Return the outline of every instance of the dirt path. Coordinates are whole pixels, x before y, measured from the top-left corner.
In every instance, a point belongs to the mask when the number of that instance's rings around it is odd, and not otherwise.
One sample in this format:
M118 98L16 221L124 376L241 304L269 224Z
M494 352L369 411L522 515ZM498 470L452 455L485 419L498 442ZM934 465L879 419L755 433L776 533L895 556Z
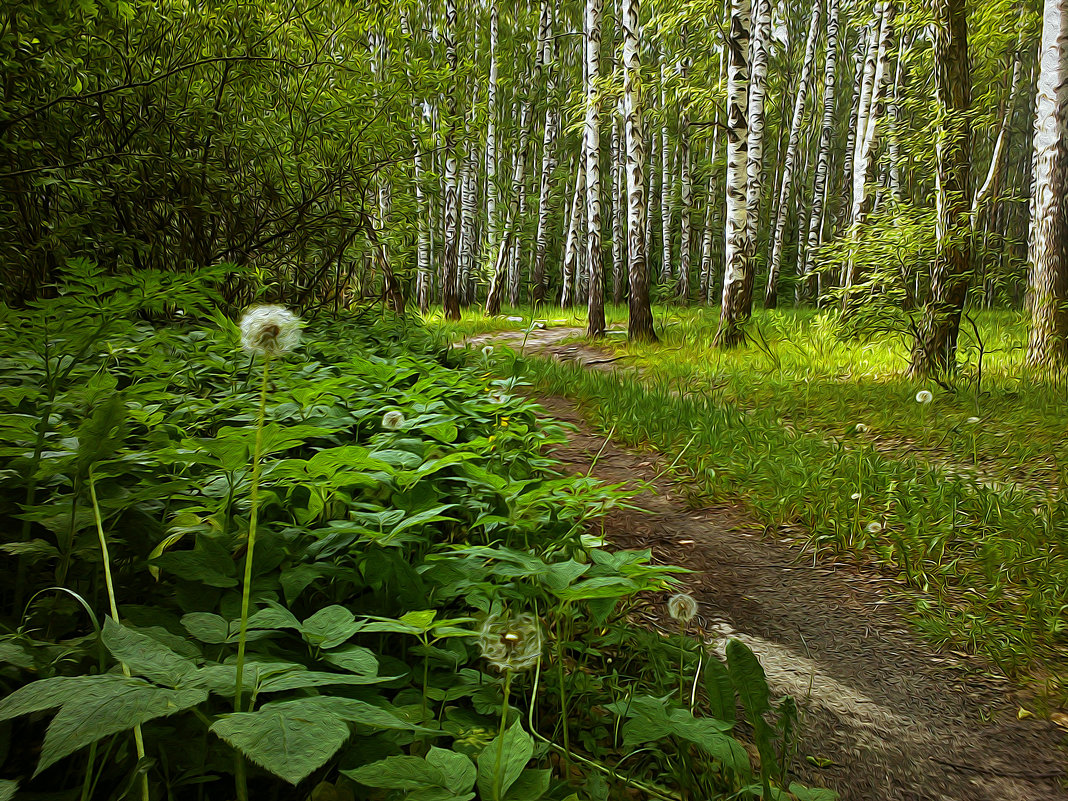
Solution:
M770 537L739 508L723 506L694 510L666 479L658 479L657 455L630 452L590 431L571 402L556 397L543 401L549 415L575 424L579 428L555 454L575 473L591 474L608 482L649 481L649 489L635 501L648 512L615 511L605 523L610 539L621 548L651 548L657 562L681 565L698 572L683 578L699 603L698 630L713 647L722 648L727 636L742 638L759 656L775 693L793 695L802 711L801 741L794 768L802 782L836 789L846 801L1049 801L1068 798L1068 753L1061 746L1065 734L1049 721L1016 718L1011 685L994 671L924 644L910 629L893 598L888 578L852 565L799 563L801 553L787 540ZM560 340L575 336L575 328L532 331L526 350L607 370L620 367L610 356L582 345L563 345ZM670 631L664 610L651 600L644 612L655 625ZM477 338L518 347L522 333ZM817 768L806 757L831 761L830 767Z

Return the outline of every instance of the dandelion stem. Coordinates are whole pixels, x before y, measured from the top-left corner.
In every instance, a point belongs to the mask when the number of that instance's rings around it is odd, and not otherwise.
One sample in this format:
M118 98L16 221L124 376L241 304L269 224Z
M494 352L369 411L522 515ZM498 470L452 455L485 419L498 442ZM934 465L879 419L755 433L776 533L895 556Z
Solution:
M684 669L684 652L685 630L685 624L680 621L679 626L679 681L680 705L685 706Z
M504 676L503 697L497 749L494 789L494 801L501 801L502 797L503 767L503 760L504 742L507 723L510 695L510 688L512 677L512 671L505 669Z
M235 712L242 712L243 677L249 605L253 566L253 561L258 519L258 501L262 445L271 358L268 353L264 360L263 374L252 467L250 498L250 519L245 561L244 578L242 592L241 614L236 667L234 706ZM247 788L243 756L238 752L235 773L236 788L238 801L247 801Z
M106 589L110 605L111 615L116 624L120 622L113 582L110 567L110 559L107 541L102 524L102 519L96 492L92 466L91 464L88 471L88 481L95 522L101 551ZM145 759L145 749L141 726L137 723L133 730L136 751L139 763ZM149 787L147 771L141 775L141 793L142 801L149 801ZM128 666L120 660L121 669L126 677L131 677L131 672Z

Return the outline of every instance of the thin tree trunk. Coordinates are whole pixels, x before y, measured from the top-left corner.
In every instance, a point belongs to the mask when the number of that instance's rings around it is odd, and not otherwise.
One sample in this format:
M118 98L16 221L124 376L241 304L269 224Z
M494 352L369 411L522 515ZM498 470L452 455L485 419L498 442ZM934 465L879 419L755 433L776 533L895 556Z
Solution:
M587 30L586 58L587 64L587 89L585 126L586 156L587 239L588 303L587 335L591 337L603 336L605 327L603 272L601 241L600 124L601 99L598 87L603 0L586 0Z
M555 72L555 40L552 35L552 14L542 14L544 28L540 35L541 49L542 79L540 83L545 86L546 106L543 142L538 224L536 235L535 255L532 279L532 302L536 305L544 301L546 290L546 262L549 242L550 192L556 167L556 138L559 119L558 99L556 95Z
M903 64L902 56L905 46L904 32L898 38L898 50L890 104L888 110L888 121L889 183L891 194L895 202L899 204L903 201L902 184L902 171L900 149L900 136L902 127L900 105Z
M623 161L624 148L620 130L620 116L618 106L613 116L611 152L612 212L612 302L617 305L621 304L624 296L626 277L624 266L624 233L625 219L623 210L625 194L623 184L625 167Z
M786 154L784 159L777 213L773 235L771 261L765 295L765 308L776 308L778 299L778 282L781 264L783 239L792 186L793 171L801 135L801 129L809 81L813 71L821 12L821 0L813 0L808 36L801 74L795 101ZM800 232L800 215L798 215L798 224Z
M757 249L764 179L764 164L765 112L772 12L771 0L757 0L751 6L749 14L752 40L752 60L747 103L748 114L745 118L747 126L746 183L747 210L746 215L747 263L754 260ZM739 320L747 319L751 311L756 265L747 265L741 290L735 302L738 308Z
M852 207L853 175L857 133L861 120L861 103L864 93L867 60L865 54L866 49L874 53L873 49L877 34L869 29L858 42L854 57L854 81L850 109L850 124L848 128L845 152L843 159L843 180L842 184L843 198L840 219L835 227L848 226ZM840 279L845 281L845 270ZM871 76L874 77L874 65ZM868 44L865 48L865 38Z
M670 143L668 125L668 111L666 85L666 72L667 52L661 53L660 73L660 96L663 118L661 126L661 187L660 202L662 259L660 273L660 282L662 286L669 287L673 279L672 246L672 215L671 208L673 197Z
M689 301L690 285L692 222L691 156L689 134L689 119L685 100L680 99L679 104L678 139L678 150L680 197L680 252L678 276L678 296L685 305ZM679 32L680 53L679 68L680 83L685 87L690 66L687 51L687 30L683 25Z
M504 228L498 247L491 281L485 306L485 314L491 316L499 314L509 266L509 261L518 223L520 202L522 196L529 154L529 143L533 103L527 98L522 103L519 133L520 138L518 151L516 155L512 185L514 189L511 193L504 223Z
M811 281L814 253L822 243L822 220L824 212L824 201L827 193L831 147L835 129L835 92L837 81L837 57L839 26L839 0L828 0L824 81L823 113L812 198L812 211L807 232L808 242L801 270L804 280L799 285L802 301L811 291Z
M1045 0L1041 43L1034 142L1034 177L1031 211L1028 292L1027 303L1030 316L1028 363L1036 367L1063 365L1068 359L1068 202L1068 105L1068 2L1064 0Z
M746 298L745 289L752 286L751 273L752 240L749 236L749 219L754 210L749 206L746 177L749 97L748 49L752 22L750 0L732 0L729 32L726 45L729 52L727 74L727 150L725 258L725 270L720 321L714 344L721 347L733 347L745 339L741 325L750 315L751 294Z
M575 304L578 293L580 247L579 243L582 219L582 204L585 197L585 139L583 135L582 146L576 168L576 178L570 213L570 222L567 235L562 273L561 307L567 308Z
M486 171L487 240L492 248L497 243L498 225L496 209L497 203L497 121L499 117L498 82L499 16L498 0L490 0L490 61L487 102Z
M625 134L627 184L628 236L629 309L628 334L630 341L656 341L650 303L646 240L646 220L647 216L646 187L643 174L645 159L644 131L642 118L641 75L639 51L641 42L641 35L638 0L622 0Z
M446 0L446 21L444 34L451 86L448 91L449 109L448 127L445 140L444 203L445 229L445 247L441 283L444 317L448 320L460 320L459 300L456 293L456 278L458 266L459 226L459 215L457 191L458 147L456 140L456 121L459 112L457 98L458 90L458 62L456 42L457 30L457 0Z

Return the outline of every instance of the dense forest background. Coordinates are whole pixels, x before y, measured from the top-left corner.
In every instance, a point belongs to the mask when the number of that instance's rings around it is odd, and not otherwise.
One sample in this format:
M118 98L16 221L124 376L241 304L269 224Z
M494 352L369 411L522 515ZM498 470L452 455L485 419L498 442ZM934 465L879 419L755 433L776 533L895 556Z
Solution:
M949 372L963 304L1020 307L1040 296L1050 319L1032 347L1033 363L1056 361L1063 352L1061 234L1049 234L1053 255L1037 251L1031 232L1034 163L1042 163L1042 186L1058 181L1064 141L1054 123L1045 144L1034 137L1041 14L1028 0L848 3L741 2L555 3L318 3L303 7L271 2L62 2L7 3L0 32L4 86L0 127L3 299L18 304L38 296L75 259L88 259L112 273L233 266L222 291L232 303L247 303L259 286L297 306L385 298L394 306L443 302L449 318L470 304L546 302L603 306L604 297L646 306L646 279L655 299L724 304L721 340L731 345L754 303L838 303L848 318L912 331L919 372ZM1056 80L1037 107L1051 121L1064 112ZM1050 2L1047 71L1057 68L1056 3ZM1039 216L1057 227L1064 212L1046 197ZM593 310L589 330L604 329Z

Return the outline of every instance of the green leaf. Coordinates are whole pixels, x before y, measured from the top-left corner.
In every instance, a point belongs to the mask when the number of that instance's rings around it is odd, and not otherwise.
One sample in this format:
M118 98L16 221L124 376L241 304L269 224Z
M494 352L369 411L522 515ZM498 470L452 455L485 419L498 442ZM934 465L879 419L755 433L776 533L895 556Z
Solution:
M790 793L794 795L798 801L837 801L839 795L832 790L820 788L809 788L803 785L796 783L792 783L789 787Z
M0 780L0 801L12 801L18 788L18 782L10 780Z
M467 756L441 748L432 747L425 758L410 756L392 756L353 770L341 771L344 775L370 787L404 790L406 801L456 801L456 799L474 797L470 792L476 778L476 768Z
M703 682L709 702L709 710L712 716L727 722L734 722L736 713L735 692L726 667L717 657L711 656L706 660L703 672Z
M505 801L535 801L543 796L548 789L551 778L551 771L546 769L525 769L505 795Z
M748 719L754 730L754 738L761 760L761 778L766 790L769 785L769 778L777 774L778 760L772 740L772 732L763 715L770 710L769 698L770 692L763 669L753 652L740 640L730 639L726 645L727 668L731 681L742 702Z
M332 648L344 642L363 627L362 623L356 622L353 613L339 605L332 605L322 609L302 622L300 628L304 639L311 645L325 649Z
M223 618L215 614L203 612L193 612L185 614L181 619L181 624L194 637L202 642L213 644L221 644L226 642L230 634L228 622Z
M237 586L237 568L230 552L212 536L202 534L197 536L193 550L167 551L155 557L151 562L156 566L186 580L201 582L213 587L227 588Z
M177 654L156 640L126 627L106 617L102 637L105 646L114 657L128 667L131 672L157 683L172 687L178 686L197 669L194 661Z
M0 720L59 706L59 710L47 730L35 776L58 760L95 741L159 717L167 716L199 704L207 698L208 692L200 687L176 690L159 688L140 680L113 674L45 679L20 688L0 702Z
M503 750L501 746L501 736L496 737L487 745L478 758L477 786L480 798L486 801L504 801L510 787L516 782L533 754L534 739L523 730L518 720L503 733ZM497 795L498 775L500 775L500 796ZM498 753L501 749L501 760L498 765Z
M352 645L336 649L323 654L322 659L331 664L342 669L358 675L375 676L378 671L378 661L373 652L366 648L359 646Z
M217 720L210 728L213 732L257 764L288 782L295 785L324 764L335 754L349 737L349 728L346 722L319 703L320 698L306 698L268 704L254 712L232 713Z

